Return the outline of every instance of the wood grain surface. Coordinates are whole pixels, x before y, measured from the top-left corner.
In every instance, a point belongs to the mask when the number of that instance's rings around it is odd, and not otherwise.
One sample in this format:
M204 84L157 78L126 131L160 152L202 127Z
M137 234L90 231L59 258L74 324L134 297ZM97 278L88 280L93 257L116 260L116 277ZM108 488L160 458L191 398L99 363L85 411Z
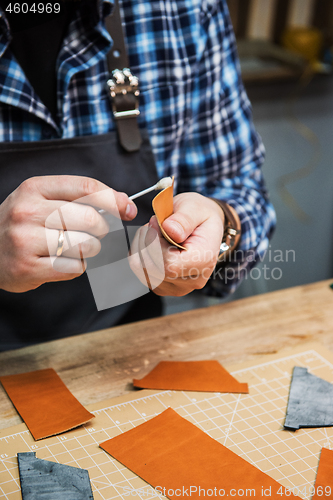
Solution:
M28 348L0 353L0 376L53 367L75 397L84 405L97 402L132 391L132 378L141 378L161 360L192 360L217 359L224 365L254 359L259 355L274 353L289 347L295 347L311 341L320 342L333 352L333 290L329 287L331 280L269 293L207 308L193 310L173 315L37 345ZM0 429L19 424L21 420L1 386L0 389Z

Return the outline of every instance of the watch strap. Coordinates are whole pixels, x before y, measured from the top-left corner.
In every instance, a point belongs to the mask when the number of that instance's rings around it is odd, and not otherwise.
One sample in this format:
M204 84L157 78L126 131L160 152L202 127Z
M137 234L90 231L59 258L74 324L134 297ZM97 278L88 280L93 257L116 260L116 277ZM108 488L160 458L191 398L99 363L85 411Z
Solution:
M240 221L234 209L224 201L213 198L211 199L214 201L220 206L224 213L225 219L224 231L222 240L218 257L218 262L222 262L226 260L226 259L237 246L239 242L241 234L241 226Z

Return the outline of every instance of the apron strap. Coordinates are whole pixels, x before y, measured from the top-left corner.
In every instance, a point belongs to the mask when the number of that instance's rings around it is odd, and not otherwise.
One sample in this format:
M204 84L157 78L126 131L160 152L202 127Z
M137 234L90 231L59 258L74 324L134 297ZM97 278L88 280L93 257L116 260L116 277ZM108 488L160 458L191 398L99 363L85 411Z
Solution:
M111 74L113 70L123 68L128 68L129 64L127 52L125 44L120 12L119 4L118 0L115 0L114 8L112 14L105 19L105 24L108 31L113 40L113 46L107 55L108 66L110 74Z
M129 68L129 62L124 37L118 0L116 0L112 14L106 18L105 23L107 29L113 40L113 46L107 55L107 59L110 77L107 83L111 98L113 113L118 132L119 142L126 151L131 152L139 150L142 142L141 136L137 120L137 117L140 113L138 103L139 90L137 77L133 76Z

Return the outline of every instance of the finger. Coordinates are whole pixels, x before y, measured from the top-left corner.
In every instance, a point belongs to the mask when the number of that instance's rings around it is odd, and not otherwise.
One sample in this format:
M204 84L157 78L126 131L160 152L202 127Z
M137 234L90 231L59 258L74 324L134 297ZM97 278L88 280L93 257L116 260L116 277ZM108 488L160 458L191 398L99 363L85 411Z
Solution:
M146 271L151 285L151 289L155 288L165 279L165 273L163 255L160 238L156 230L146 225L140 233L139 238L139 251L142 264Z
M195 290L203 288L205 285L207 280L202 278L194 279L187 277L185 278L179 278L175 280L170 281L168 280L164 280L163 283L154 289L154 293L160 296L184 296Z
M163 222L162 227L172 239L178 243L182 243L191 235L195 228L208 219L211 214L208 204L204 203L201 195L194 193L185 193L179 198L176 197L174 201L174 213Z
M191 235L186 241L187 252L182 251L170 246L165 263L167 277L170 273L173 275L177 274L182 276L191 275L200 275L204 270L207 275L207 267L212 272L216 264L218 254L223 232L223 226L221 220L217 217L210 217L200 225L196 227Z
M194 255L189 255L189 262L183 260L185 254L178 249L167 244L166 252L164 252L165 263L159 256L158 251L161 252L161 245L159 240L156 236L157 232L154 227L149 226L146 230L139 235L139 248L143 249L140 254L148 273L150 279L154 282L156 288L156 278L165 284L170 283L177 289L177 295L180 291L182 295L195 289L199 289L203 288L210 276L214 267L210 261L202 262L202 259L194 259ZM172 253L175 253L175 259L172 258ZM192 250L189 254L194 253ZM192 260L196 260L195 264Z
M82 260L60 257L50 256L52 257L40 257L37 262L38 278L42 283L51 282L72 280L81 275L85 272L86 266L86 262Z
M120 192L114 190L98 180L87 177L64 175L59 176L44 176L31 178L21 184L20 188L30 191L38 191L45 199L50 200L76 201L78 203L87 203L93 205L125 220L132 220L135 216L137 212L136 206L129 198L127 194Z
M139 229L136 233L131 246L131 250L129 259L130 267L143 284L148 285L152 289L156 288L163 280L165 275L164 269L163 256L159 241L157 237L157 233L155 231L155 239L152 239L149 244L150 247L155 247L154 249L146 247L145 238L149 229L147 224ZM150 258L148 250L154 254L157 265Z
M156 266L158 266L160 261L156 259L155 253L151 251L155 248L149 246L157 233L159 244L163 252L163 260L164 264L170 261L172 262L180 256L181 256L181 250L174 246L173 246L166 241L161 232L156 218L154 215L149 222L149 229L146 234L145 240L141 245L146 247L149 253L151 259L152 259Z
M64 239L62 253L62 257L74 258L78 259L96 256L101 251L101 242L97 239L86 233L74 231L64 231ZM40 256L45 256L50 255L55 256L58 248L59 238L60 232L57 230L45 229L44 238L42 236L40 243L40 247L37 254Z
M80 204L75 202L63 204L60 202L54 202L53 206L57 205L59 207L52 211L45 221L45 227L52 229L62 229L65 231L78 231L88 233L95 236L102 237L109 232L109 225L104 217L95 210L92 206Z
M194 254L198 255L198 250L193 251L191 247L189 252L183 252L178 248L169 244L161 234L156 217L152 217L149 222L149 229L146 234L145 241L141 246L145 245L147 247L148 255L155 265L158 268L160 263L156 260L155 253L151 251L150 241L154 234L158 233L160 245L163 251L163 260L165 276L164 281L172 280L172 283L178 277L185 277L189 275L188 269L191 265L192 259L196 260Z

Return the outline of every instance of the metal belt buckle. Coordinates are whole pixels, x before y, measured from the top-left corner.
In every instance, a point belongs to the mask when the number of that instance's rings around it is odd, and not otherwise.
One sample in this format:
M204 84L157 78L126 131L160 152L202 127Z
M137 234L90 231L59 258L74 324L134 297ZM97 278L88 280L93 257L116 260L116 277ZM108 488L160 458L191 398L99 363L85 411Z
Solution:
M132 74L129 68L123 68L122 70L116 69L112 71L112 75L110 79L108 79L107 84L109 88L114 118L117 120L132 117L136 117L140 115L138 97L140 93L139 88L139 81L137 77Z

